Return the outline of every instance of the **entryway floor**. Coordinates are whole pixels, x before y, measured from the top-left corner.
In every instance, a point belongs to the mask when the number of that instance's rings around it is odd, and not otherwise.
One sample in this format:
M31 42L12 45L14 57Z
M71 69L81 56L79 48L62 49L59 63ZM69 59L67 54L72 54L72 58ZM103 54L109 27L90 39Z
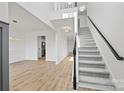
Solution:
M10 65L10 90L13 91L62 91L67 90L65 91L73 90L72 85L72 68L73 60L70 60L71 57L66 57L63 61L56 65L54 62L45 62L44 60L34 61L24 61L11 64ZM81 90L86 90L88 91L93 89L91 89L83 88Z

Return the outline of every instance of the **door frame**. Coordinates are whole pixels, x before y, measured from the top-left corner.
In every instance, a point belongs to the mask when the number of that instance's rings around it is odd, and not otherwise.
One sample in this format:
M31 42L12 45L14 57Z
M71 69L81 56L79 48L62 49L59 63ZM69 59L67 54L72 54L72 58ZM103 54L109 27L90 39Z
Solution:
M1 59L0 66L1 64L0 68L1 72L0 70L0 80L1 78L0 82L1 80L0 87L0 91L8 91L9 89L9 24L1 21L0 22L1 35L0 35L2 40L0 41L2 41L1 44L0 49L1 47L1 53L0 57L1 55Z
M42 59L42 48L41 50L42 45L42 41L41 40L40 44L38 44L39 43L38 40L39 38L38 37L40 37L44 36L45 38L45 42L44 40L45 44L46 44L46 35L38 35L37 37L37 58L39 59L39 46L38 45L41 45L40 46L40 56ZM46 52L46 45L45 46L45 54ZM45 61L46 59L46 53L45 55Z

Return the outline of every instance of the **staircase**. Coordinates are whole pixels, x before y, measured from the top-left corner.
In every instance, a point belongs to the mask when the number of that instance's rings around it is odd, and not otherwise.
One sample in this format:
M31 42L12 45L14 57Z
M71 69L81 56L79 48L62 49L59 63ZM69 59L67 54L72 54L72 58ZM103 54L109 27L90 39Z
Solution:
M101 57L100 52L96 44L90 31L88 27L83 27L85 28L80 28L79 31L79 39L80 47L78 49L78 58L79 70L78 68L79 72L79 84L78 82L79 90L81 89L79 88L89 88L97 90L114 90L115 88L112 82L111 83L110 75L107 69L106 70L106 66L102 56Z

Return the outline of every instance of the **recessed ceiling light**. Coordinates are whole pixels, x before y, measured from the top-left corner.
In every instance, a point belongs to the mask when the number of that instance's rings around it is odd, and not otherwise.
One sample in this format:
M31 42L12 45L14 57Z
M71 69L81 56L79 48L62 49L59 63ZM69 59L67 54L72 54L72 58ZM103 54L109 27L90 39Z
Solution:
M64 26L63 29L65 32L70 32L71 31L71 27L69 26Z
M82 6L78 9L82 12L87 8L84 6Z
M66 32L70 32L71 31L67 29L63 30Z
M71 5L72 3L73 2L68 2L68 5Z
M19 22L16 20L12 20L12 22L17 23Z

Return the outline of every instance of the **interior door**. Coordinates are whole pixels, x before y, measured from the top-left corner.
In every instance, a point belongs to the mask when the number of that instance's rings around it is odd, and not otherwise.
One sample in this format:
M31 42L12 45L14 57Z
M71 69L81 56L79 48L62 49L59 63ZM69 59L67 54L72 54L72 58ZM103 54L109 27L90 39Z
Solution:
M45 44L46 46L45 42L42 42L42 57L45 57Z

